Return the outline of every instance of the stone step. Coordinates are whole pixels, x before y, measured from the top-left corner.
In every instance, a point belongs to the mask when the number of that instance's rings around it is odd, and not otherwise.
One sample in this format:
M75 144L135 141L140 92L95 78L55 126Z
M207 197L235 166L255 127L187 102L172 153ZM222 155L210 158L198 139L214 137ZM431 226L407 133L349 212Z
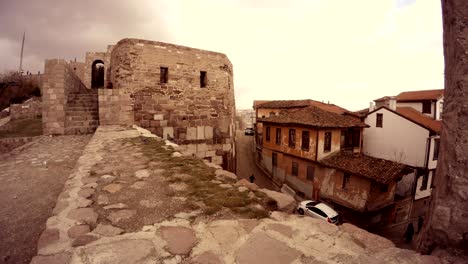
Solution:
M83 127L85 126L67 127L65 129L65 134L68 135L74 135L87 134L91 134L95 132L98 126L96 125L97 126L93 126Z
M65 127L87 127L98 126L99 123L98 120L94 120L78 121L70 121L66 120L65 123Z
M96 107L80 106L71 106L73 107L68 107L66 108L66 112L72 112L76 111L85 112L98 112L98 108Z
M66 115L66 120L69 121L80 121L95 120L99 120L98 116L96 115L68 115L67 117Z

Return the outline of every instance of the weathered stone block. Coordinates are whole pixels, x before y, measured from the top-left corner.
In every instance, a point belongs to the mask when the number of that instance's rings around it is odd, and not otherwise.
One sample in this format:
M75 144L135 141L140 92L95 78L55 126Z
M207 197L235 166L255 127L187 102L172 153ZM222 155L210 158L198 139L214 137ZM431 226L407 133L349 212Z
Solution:
M187 139L190 140L196 140L197 138L197 128L195 127L188 127L187 130Z
M166 139L170 138L174 138L174 128L172 127L163 127L163 138Z
M204 132L206 140L207 139L212 139L213 137L213 127L209 126L205 126Z
M200 140L205 139L205 130L203 126L197 126L197 138L195 139Z

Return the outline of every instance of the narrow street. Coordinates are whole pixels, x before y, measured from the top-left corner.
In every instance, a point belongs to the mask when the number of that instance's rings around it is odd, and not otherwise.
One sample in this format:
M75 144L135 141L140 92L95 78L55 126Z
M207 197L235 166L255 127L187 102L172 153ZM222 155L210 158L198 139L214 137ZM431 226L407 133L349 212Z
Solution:
M237 143L236 141L237 159L237 174L239 178L244 179L248 179L250 175L254 174L255 178L255 182L260 188L264 188L272 190L277 190L277 188L263 171L257 167L255 163L254 148L254 136L248 136L244 135L244 131L236 131Z

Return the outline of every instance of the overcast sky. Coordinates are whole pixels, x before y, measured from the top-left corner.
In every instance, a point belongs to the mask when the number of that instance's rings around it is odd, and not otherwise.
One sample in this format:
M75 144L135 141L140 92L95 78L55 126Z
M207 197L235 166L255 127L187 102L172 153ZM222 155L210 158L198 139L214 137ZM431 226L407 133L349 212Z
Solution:
M0 72L18 69L22 33L26 30L26 39L23 68L34 72L43 71L44 58L76 59L83 61L85 51L105 51L107 45L114 44L122 38L131 37L155 40L225 53L234 65L234 80L237 109L251 108L253 100L268 99L311 99L333 103L352 110L357 110L367 107L372 100L387 95L395 95L406 90L443 89L443 73L442 20L440 0L231 0L137 0L86 0L74 1L52 0L31 1L23 0L0 0Z

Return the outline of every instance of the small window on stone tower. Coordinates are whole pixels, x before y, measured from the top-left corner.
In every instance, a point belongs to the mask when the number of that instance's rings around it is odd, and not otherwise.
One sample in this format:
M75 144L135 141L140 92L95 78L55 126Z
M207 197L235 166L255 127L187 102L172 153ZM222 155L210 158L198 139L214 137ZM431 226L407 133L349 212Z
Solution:
M163 84L167 83L168 81L168 68L166 67L160 67L160 83Z
M200 87L202 88L206 87L207 83L207 72L205 71L200 71Z

